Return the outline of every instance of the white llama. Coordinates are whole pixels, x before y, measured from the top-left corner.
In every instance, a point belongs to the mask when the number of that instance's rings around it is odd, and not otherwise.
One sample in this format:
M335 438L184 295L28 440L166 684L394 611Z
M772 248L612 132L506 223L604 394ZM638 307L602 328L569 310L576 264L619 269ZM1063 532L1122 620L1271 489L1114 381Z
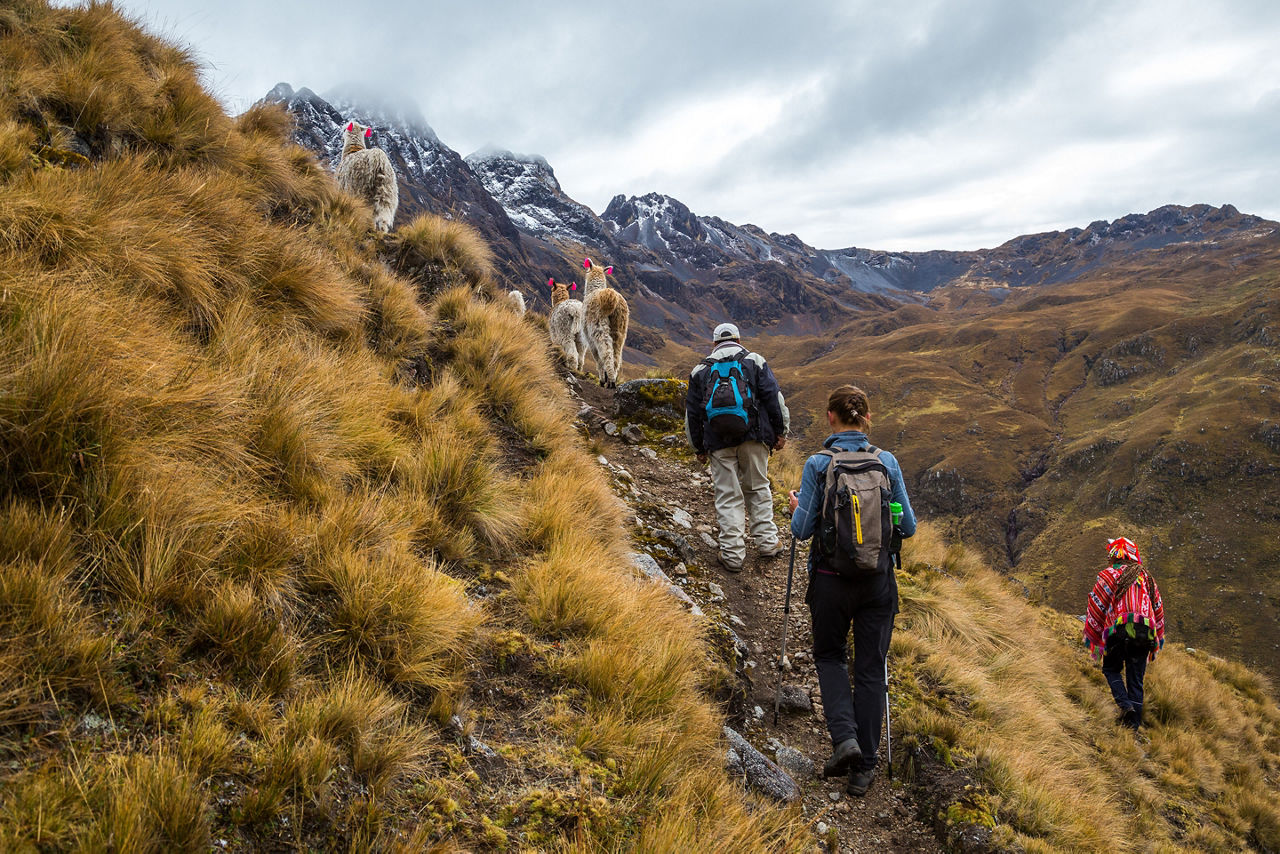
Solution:
M613 274L613 267L600 268L595 266L589 257L584 259L583 266L588 271L584 286L584 328L589 346L596 363L600 385L606 388L616 388L629 322L629 307L624 297L609 286L605 276Z
M518 315L523 316L526 312L526 304L523 294L518 290L512 290L508 292L507 297L510 305Z
M367 148L367 141L372 137L372 128L362 126L352 121L345 127L343 141L343 153L336 174L338 184L344 190L372 206L375 229L381 232L390 231L398 205L398 190L395 172L386 152L378 148Z
M561 352L568 366L575 371L582 370L587 348L587 342L584 330L584 314L583 301L569 298L569 292L577 290L576 282L567 286L562 283L556 283L553 278L548 280L548 285L551 289L552 310L549 316L548 329L552 341Z

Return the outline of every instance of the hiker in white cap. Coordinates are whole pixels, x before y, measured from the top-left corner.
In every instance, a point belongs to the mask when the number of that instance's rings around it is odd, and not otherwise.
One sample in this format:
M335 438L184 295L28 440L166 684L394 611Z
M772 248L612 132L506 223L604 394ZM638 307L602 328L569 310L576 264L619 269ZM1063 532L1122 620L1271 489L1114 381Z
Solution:
M746 558L746 527L760 557L773 558L783 550L773 518L773 502L767 471L769 452L784 448L789 427L789 414L776 380L763 357L742 347L738 328L732 323L722 323L713 330L713 352L691 371L686 402L686 435L700 462L710 463L719 531L719 561L727 571L741 572Z

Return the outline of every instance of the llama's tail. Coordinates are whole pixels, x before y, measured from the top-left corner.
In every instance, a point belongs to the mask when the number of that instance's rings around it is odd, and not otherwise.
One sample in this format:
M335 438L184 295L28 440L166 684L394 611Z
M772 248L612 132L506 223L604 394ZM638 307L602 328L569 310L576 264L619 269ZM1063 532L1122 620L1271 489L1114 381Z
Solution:
M615 366L614 380L616 380L616 372L620 371L622 363L622 354L629 328L629 306L622 294L617 294L616 303L609 316L609 323L612 341Z
M618 334L625 338L629 315L629 309L622 295L611 289L606 288L596 292L593 296L587 319L588 335L592 338L594 351L600 364L601 380L611 387L616 385L618 373L621 366L621 341Z

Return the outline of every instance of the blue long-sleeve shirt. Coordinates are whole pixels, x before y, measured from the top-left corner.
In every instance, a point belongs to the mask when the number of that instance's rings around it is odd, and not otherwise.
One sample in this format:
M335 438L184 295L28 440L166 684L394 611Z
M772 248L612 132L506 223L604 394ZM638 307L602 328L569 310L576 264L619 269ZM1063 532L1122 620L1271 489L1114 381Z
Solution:
M798 498L799 502L791 522L791 529L795 539L806 540L813 536L821 513L822 497L827 469L831 458L820 453L809 457L804 466ZM913 536L916 530L916 519L912 510L899 463L890 452L881 450L880 458L888 473L891 486L891 500L902 504L903 515L898 527L904 537ZM870 444L866 434L859 431L846 431L833 434L824 442L824 448L847 451L859 450ZM810 550L810 569L816 556Z

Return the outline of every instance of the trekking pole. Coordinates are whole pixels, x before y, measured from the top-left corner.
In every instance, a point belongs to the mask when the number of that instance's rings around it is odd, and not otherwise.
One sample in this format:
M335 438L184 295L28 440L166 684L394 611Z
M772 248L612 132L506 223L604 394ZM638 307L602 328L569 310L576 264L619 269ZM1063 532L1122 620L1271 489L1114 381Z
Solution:
M886 651L885 664L885 686L886 690L885 705L885 723L886 739L887 767L888 779L893 780L892 747L889 683L888 658Z
M887 768L888 779L893 780L891 721L889 682L888 653L886 648L884 673L885 687L885 721ZM895 502L890 504L895 537L892 545L891 558L895 572L901 569L900 539L897 535L896 523L901 519L902 512L901 505Z
M779 673L774 708L773 724L776 728L779 721L780 705L786 659L786 642L789 619L793 574L796 550L796 541L793 535L790 551L790 556L786 592L784 602L784 617L783 621L780 658L778 663Z

